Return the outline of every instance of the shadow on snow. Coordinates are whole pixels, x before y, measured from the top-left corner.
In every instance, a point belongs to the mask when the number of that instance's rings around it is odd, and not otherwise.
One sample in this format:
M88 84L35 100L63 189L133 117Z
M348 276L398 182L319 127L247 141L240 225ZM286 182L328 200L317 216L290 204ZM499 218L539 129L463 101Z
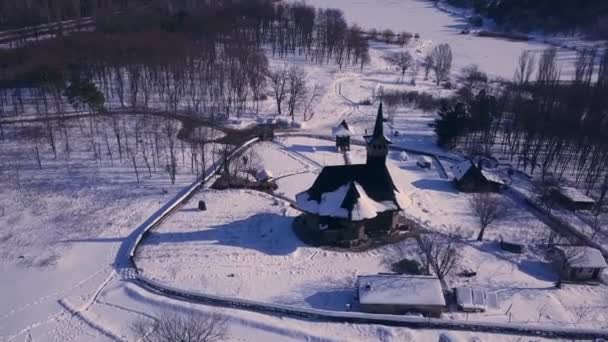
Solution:
M147 245L157 245L169 243L208 242L217 245L230 246L254 250L270 255L287 255L293 252L299 247L304 246L294 234L291 227L293 218L269 213L263 213L254 215L242 220L211 227L207 229L197 231L179 232L153 232L145 243Z
M431 179L423 179L412 182L412 183L416 188L424 190L429 190L454 194L459 194L458 190L454 188L453 183L447 180Z

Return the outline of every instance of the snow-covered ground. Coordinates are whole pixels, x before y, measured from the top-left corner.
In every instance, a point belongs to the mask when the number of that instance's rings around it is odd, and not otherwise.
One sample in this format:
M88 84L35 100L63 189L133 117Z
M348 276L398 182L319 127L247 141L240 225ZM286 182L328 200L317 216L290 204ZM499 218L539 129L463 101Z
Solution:
M188 146L184 158L178 153L179 170L174 186L161 165L149 177L142 160L138 159L141 181L138 185L134 171L128 160L112 165L106 156L96 163L81 127L71 130L72 151L69 161L62 152L55 160L45 147L42 170L38 170L32 155L32 143L17 139L0 142L0 287L0 341L20 341L30 332L34 341L84 341L133 340L129 326L134 320L166 309L211 311L210 307L186 304L153 295L114 274L117 251L133 231L171 197L195 179L190 170ZM389 270L387 260L397 261L391 247L356 254L321 251L305 246L291 233L290 222L297 213L284 202L256 192L240 191L201 192L147 240L140 263L144 273L180 287L299 305L343 310L352 295L352 281L355 275ZM607 328L608 291L605 286L566 286L560 290L551 289L556 276L535 248L518 257L501 252L493 241L500 236L530 244L546 235L548 229L519 203L512 202L515 215L488 228L485 243L471 241L478 229L468 207L467 195L458 194L438 170L424 171L415 166L415 154L406 162L393 153L390 167L398 184L413 202L407 213L441 232L458 231L463 236L461 268L477 270L478 276L469 281L495 290L501 299L500 311L471 315L467 319L507 322L511 311L512 322L538 322L564 326ZM454 51L454 74L471 63L493 76L511 78L519 55L524 50L541 51L546 45L460 35L459 31L467 24L460 18L435 10L430 2L419 0L391 1L307 0L308 4L344 9L348 21L364 26L418 32L422 38L406 48L419 58L432 45L448 41ZM301 125L309 132L327 134L344 118L361 134L372 127L377 107L357 104L370 98L374 89L403 89L429 92L437 96L449 93L418 74L415 87L409 84L410 74L404 83L397 82L401 76L380 57L401 47L372 43L371 64L362 70L310 63L294 58L287 60L271 59L271 64L297 62L305 68L309 85L316 84L321 95L312 107L312 118ZM230 341L437 341L440 332L371 326L309 322L232 310L221 311L230 319ZM345 162L329 141L306 138L287 138L254 146L260 164L269 166L277 179L279 192L290 198L312 184L321 166ZM407 108L387 109L391 139L401 146L439 153L430 124L435 115ZM244 115L239 126L276 117L272 99L260 104L261 115ZM515 341L519 337L455 332L449 334L460 340ZM354 163L364 161L364 149L354 146L350 156ZM198 199L206 199L209 210L203 213L193 209ZM560 49L559 59L564 62L572 60L573 51ZM449 285L467 284L467 279L454 277ZM465 319L464 315L452 314L454 318ZM570 78L567 66L562 75ZM412 250L412 241L403 242Z
M391 29L396 32L405 31L420 34L422 39L432 42L432 44L449 43L454 51L454 65L458 71L461 67L471 64L477 64L483 70L496 77L511 79L513 75L518 58L522 51L527 50L538 52L550 46L537 41L517 42L503 39L483 38L459 33L469 25L461 15L454 15L437 10L431 1L421 0L366 0L353 2L349 0L308 0L307 4L327 8L338 8L344 11L346 17L350 22L354 22L364 28ZM559 48L559 61L570 62L577 52L569 49ZM563 38L563 43L569 47L587 45L579 39L575 40ZM566 65L561 76L569 78L573 70L570 65Z
M71 119L67 127L71 148L69 159L64 148L64 138L57 134L58 157L54 158L48 144L40 144L42 170L34 160L31 140L22 138L23 126L4 127L7 139L0 143L0 157L3 161L0 176L0 276L0 340L23 339L23 334L30 328L37 341L50 340L62 335L61 341L79 337L86 340L91 332L76 320L72 320L58 300L68 305L79 307L88 303L99 286L113 274L116 255L123 239L178 191L193 182L196 177L190 171L189 159L180 160L175 184L171 184L169 176L160 165L149 174L140 156L137 161L141 178L138 184L132 163L124 155L122 162L118 160L118 149L114 139L108 140L116 160L111 161L104 145L102 161L95 160L87 132ZM161 142L159 146L163 151L166 146Z

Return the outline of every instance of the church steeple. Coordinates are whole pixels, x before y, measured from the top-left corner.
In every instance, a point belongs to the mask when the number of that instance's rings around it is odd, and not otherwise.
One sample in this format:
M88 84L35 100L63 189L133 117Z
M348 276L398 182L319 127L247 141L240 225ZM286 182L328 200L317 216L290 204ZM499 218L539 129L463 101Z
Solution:
M365 136L367 147L367 165L377 164L385 165L388 152L388 146L393 143L384 135L383 122L384 124L383 111L383 107L382 103L380 103L373 133L371 136Z

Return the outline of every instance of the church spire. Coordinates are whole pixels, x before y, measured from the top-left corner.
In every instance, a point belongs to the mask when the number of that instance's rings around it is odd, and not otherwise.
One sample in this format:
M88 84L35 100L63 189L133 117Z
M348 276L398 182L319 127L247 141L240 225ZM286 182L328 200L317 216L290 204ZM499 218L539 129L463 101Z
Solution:
M372 139L375 139L384 136L383 125L384 120L383 115L383 106L382 101L379 106L378 112L372 137Z
M385 136L383 127L384 123L383 112L383 105L380 103L374 129L373 134L369 136L365 136L367 147L367 165L385 165L387 154L388 156L388 145L393 143Z
M372 135L369 135L364 137L368 145L373 142L388 145L393 143L385 136L383 126L384 121L383 112L383 105L381 102L380 104L375 122L374 130Z

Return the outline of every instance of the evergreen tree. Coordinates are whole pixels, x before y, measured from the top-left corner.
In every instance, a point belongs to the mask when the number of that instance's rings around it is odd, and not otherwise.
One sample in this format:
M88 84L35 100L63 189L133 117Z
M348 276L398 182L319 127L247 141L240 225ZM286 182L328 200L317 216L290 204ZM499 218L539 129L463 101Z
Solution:
M452 148L456 145L458 138L465 134L468 123L470 120L465 104L459 102L458 104L452 105L447 103L443 103L439 112L439 118L435 122L435 132L438 138L438 144L443 147Z

